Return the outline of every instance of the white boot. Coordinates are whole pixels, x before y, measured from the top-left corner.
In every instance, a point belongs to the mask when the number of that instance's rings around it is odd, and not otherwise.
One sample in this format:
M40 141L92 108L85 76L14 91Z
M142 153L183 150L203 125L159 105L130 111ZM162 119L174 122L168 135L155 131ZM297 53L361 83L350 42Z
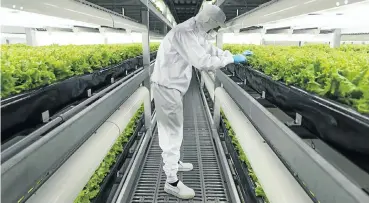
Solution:
M185 185L180 181L179 181L177 185L178 186L173 186L167 182L165 184L164 191L181 199L192 199L195 195L195 194L194 190L190 188Z
M178 163L178 171L181 172L191 171L193 169L193 165L190 163L184 163L180 161Z

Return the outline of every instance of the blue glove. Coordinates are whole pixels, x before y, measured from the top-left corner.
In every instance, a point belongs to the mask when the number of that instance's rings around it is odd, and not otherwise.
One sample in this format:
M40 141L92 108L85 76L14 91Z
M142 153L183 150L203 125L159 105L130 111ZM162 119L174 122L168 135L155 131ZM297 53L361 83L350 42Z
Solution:
M233 55L234 62L235 64L242 63L246 62L246 57L244 55L238 54L237 55Z
M243 52L243 55L248 56L254 55L253 54L253 52L249 50L247 50Z

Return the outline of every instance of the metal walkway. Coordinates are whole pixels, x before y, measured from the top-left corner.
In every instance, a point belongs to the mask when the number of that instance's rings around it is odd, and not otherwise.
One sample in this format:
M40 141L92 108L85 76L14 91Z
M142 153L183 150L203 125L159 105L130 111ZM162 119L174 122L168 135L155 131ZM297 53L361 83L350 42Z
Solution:
M205 112L204 106L201 100L199 88L197 81L193 79L189 89L184 98L184 137L181 150L181 160L185 162L190 162L194 165L194 169L189 172L178 172L178 178L183 181L186 185L194 189L196 194L195 198L191 200L181 200L167 194L163 190L166 178L165 174L162 168L163 164L161 156L161 150L159 146L157 132L156 132L147 152L143 165L137 181L132 193L131 202L136 203L151 203L162 202L168 203L191 202L230 202L228 193L219 162L212 139L211 130Z

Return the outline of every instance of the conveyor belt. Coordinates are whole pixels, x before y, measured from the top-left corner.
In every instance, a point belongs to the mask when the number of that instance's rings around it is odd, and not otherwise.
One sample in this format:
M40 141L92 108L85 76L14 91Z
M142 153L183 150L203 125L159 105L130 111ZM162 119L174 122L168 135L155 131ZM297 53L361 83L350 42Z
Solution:
M147 156L144 161L138 180L133 190L130 202L139 203L148 202L146 203L161 202L171 203L184 202L230 202L228 193L215 148L211 135L211 130L206 117L205 110L200 97L200 93L197 81L193 79L190 87L184 98L184 137L181 150L181 160L185 162L191 162L194 166L194 170L187 172L178 172L178 177L187 185L195 190L196 195L194 199L190 201L186 201L178 199L173 196L167 194L163 190L166 178L165 174L162 168L163 164L161 156L161 150L158 143L158 134L156 132L147 152Z

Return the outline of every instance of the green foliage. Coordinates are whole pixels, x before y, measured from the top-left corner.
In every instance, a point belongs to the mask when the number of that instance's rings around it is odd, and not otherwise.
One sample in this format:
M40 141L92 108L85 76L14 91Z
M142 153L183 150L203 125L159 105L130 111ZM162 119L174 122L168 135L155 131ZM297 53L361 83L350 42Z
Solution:
M1 45L1 96L2 98L36 88L52 84L53 83L64 80L73 76L90 73L101 68L116 64L125 60L142 54L142 48L141 44L129 44L125 45L84 45L80 46L74 45L60 46L56 45L37 47L32 47L24 45ZM158 49L159 45L157 42L150 45L150 50L154 51Z
M252 50L254 55L248 57L248 63L254 68L270 76L275 80L279 80L284 82L288 85L293 85L323 97L331 99L350 106L357 110L359 113L369 114L369 45L343 45L339 48L335 49L325 45L309 45L301 47L285 46L229 45L224 45L224 49L230 50L233 54L241 53L245 50Z
M130 136L132 136L136 128L136 123L143 113L144 109L143 104L141 106L130 120L125 129L117 139L103 160L93 174L90 179L74 201L74 203L88 203L94 198L98 195L100 189L100 185L103 181L110 171L110 169L114 164L117 160L117 156L123 151L123 147L128 141Z
M267 197L264 191L259 182L257 177L254 172L250 163L247 158L247 157L242 148L238 140L237 139L233 130L223 111L221 109L221 115L223 119L228 133L232 140L232 143L239 155L239 159L244 163L245 163L248 169L248 173L251 178L253 181L256 187L255 188L255 192L256 196L262 197L267 203L269 202Z

